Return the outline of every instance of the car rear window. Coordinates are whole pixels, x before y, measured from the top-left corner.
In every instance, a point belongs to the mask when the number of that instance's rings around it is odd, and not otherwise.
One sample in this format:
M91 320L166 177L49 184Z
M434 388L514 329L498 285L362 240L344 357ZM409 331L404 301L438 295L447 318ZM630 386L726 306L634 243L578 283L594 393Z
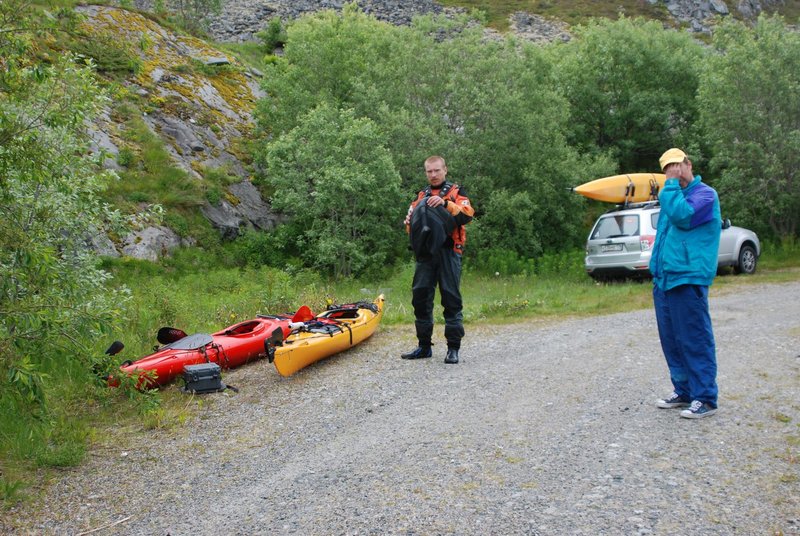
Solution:
M591 236L591 239L601 239L631 236L639 236L639 216L636 214L626 214L624 215L613 215L602 217L597 223Z

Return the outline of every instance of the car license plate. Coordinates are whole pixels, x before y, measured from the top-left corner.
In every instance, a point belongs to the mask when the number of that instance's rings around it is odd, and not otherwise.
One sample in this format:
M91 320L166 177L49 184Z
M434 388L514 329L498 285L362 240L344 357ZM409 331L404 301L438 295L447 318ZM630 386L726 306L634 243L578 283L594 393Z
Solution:
M623 247L622 244L603 244L605 245L601 245L601 252L613 252L622 251Z

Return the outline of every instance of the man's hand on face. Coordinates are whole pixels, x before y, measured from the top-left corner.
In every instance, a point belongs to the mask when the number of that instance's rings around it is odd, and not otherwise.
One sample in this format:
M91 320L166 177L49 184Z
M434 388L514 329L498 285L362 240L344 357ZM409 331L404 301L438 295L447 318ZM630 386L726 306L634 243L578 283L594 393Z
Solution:
M693 178L691 170L691 164L684 162L679 163L668 164L664 169L664 172L667 178L678 178L680 186L684 188L690 183L692 182Z
M681 174L680 163L673 163L667 165L663 170L667 178L680 178Z

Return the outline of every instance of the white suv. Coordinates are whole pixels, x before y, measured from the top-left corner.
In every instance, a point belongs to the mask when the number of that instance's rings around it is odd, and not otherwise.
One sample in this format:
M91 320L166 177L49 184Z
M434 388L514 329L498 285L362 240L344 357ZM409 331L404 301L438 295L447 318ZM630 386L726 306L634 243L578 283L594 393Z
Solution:
M654 244L660 207L657 201L619 207L600 216L590 232L586 246L585 270L594 279L608 279L624 277L650 277L649 264L652 248ZM732 266L735 273L754 274L761 251L759 239L755 233L747 229L732 226L727 218L722 224L722 231L718 257L718 267Z

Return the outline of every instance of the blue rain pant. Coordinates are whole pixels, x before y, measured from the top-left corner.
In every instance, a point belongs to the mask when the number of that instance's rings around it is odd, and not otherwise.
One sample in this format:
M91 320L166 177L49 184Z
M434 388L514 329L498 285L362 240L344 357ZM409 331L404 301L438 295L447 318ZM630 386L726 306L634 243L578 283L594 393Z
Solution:
M664 291L654 285L653 296L657 322L662 349L666 359L675 393L688 400L699 400L716 408L718 393L716 378L717 369L715 343L708 306L708 286L686 284Z
M434 327L433 306L435 291L437 283L440 291L445 325L444 333L448 348L459 349L464 333L462 307L462 299L460 291L461 255L447 247L441 249L430 259L416 262L415 272L412 287L412 305L414 309L416 333L420 346L430 346Z

